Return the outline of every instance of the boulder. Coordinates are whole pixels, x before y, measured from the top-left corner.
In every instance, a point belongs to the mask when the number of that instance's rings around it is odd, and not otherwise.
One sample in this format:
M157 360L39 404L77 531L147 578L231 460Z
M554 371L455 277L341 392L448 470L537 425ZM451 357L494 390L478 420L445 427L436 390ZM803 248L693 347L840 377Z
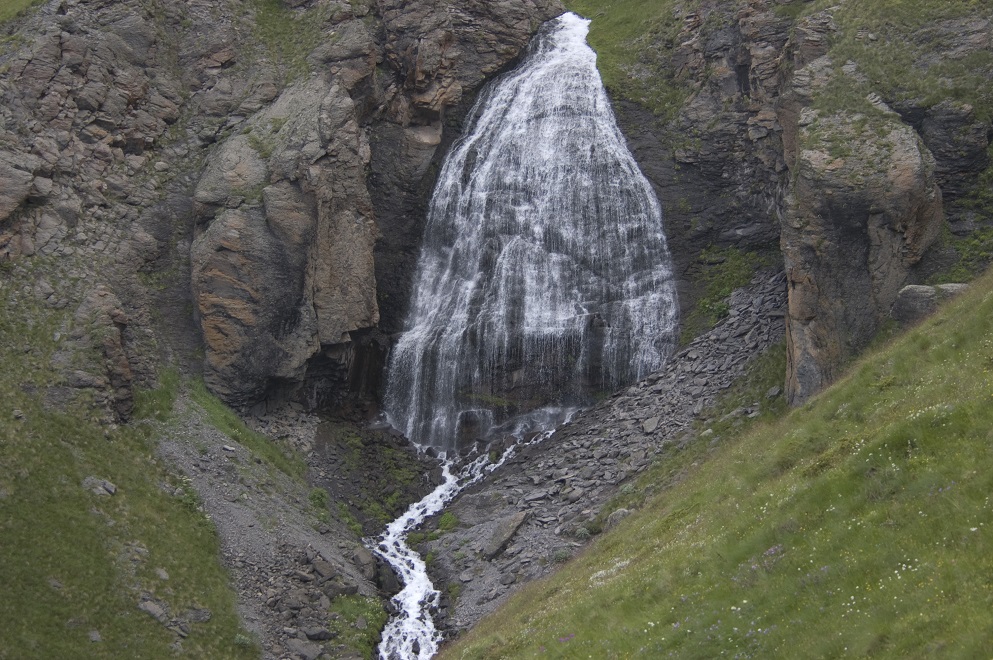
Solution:
M891 309L891 317L904 326L916 324L934 313L943 301L955 296L967 289L967 284L944 284L936 286L910 285L903 287L899 292Z
M500 519L495 526L482 550L482 554L485 559L492 560L501 554L508 545L518 530L527 519L529 515L527 511L521 511Z
M127 330L130 320L117 296L107 286L99 285L87 293L74 314L74 335L83 359L79 364L86 369L76 371L69 383L79 387L93 387L103 390L100 398L105 401L113 414L118 421L128 421L133 407L133 374L127 342Z
M7 151L0 151L0 223L7 219L28 197L32 189L33 176L31 172L19 167L17 156Z

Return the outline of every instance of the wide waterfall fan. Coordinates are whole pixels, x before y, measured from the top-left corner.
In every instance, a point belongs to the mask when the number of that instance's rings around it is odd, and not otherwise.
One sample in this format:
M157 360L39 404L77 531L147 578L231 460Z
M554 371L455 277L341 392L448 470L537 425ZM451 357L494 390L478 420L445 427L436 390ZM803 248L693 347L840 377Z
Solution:
M624 143L594 63L597 57L585 43L588 21L569 13L549 24L519 68L499 79L481 95L466 134L448 155L432 198L407 327L391 356L385 405L391 422L416 443L448 450L492 432L503 423L570 405L583 405L659 368L673 347L676 303L659 203Z

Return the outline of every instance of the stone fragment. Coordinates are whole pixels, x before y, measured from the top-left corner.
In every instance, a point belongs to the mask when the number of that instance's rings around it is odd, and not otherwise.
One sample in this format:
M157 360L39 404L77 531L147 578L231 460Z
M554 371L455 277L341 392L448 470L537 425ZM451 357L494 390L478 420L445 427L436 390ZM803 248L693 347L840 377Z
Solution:
M138 608L151 616L160 623L165 624L169 621L169 617L168 612L164 605L149 599L140 601Z
M498 521L486 544L482 550L483 557L488 560L492 560L503 552L518 530L527 519L529 514L525 510L505 517Z
M0 151L0 221L6 220L27 198L31 190L33 178L32 173L12 165L20 159L10 152Z
M324 641L332 639L333 635L328 629L322 626L309 626L302 629L303 632L309 640L316 641Z
M290 638L285 641L285 646L289 652L304 660L316 660L322 656L324 652L322 647L314 642L306 641L294 638Z
M334 577L337 573L336 569L328 562L320 557L318 557L313 560L312 564L315 570L321 578L329 579Z
M614 527L622 520L632 513L630 510L623 508L619 508L611 513L607 518L604 525L605 529L610 529Z
M110 496L116 494L117 488L112 482L92 476L88 476L83 480L82 485L83 488L98 496Z

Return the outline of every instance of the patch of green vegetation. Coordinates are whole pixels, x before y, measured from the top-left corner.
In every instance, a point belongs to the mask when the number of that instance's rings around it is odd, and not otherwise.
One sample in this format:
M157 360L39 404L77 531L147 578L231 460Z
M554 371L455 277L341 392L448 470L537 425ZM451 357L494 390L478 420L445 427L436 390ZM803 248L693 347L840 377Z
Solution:
M588 41L597 54L597 64L605 85L613 96L636 102L661 117L671 118L689 95L690 87L674 76L670 64L672 51L686 16L696 10L700 4L699 0L615 0L609 3L602 0L568 0L564 3L568 9L592 20Z
M984 271L993 261L993 226L979 230L969 235L962 237L953 236L947 229L943 239L945 245L953 248L958 256L957 260L951 268L934 276L931 280L932 284L968 282Z
M337 598L331 603L329 629L339 647L339 656L343 656L348 652L357 653L362 657L371 658L375 656L375 651L380 638L380 634L388 619L388 615L381 601L375 598L358 595L344 595Z
M17 17L31 8L37 5L41 4L41 0L3 0L0 4L0 25L8 21Z
M993 92L986 77L993 68L993 55L988 50L956 57L935 57L937 53L952 51L960 39L959 31L953 27L941 28L943 22L970 17L993 18L993 9L988 4L967 0L949 0L941 3L930 0L883 0L876 2L835 3L828 0L806 3L808 13L832 7L832 14L839 29L833 38L829 54L838 69L848 62L854 62L864 81L853 84L862 97L872 90L891 101L912 100L927 107L949 99L972 104L982 120L993 118ZM818 102L831 102L829 93L822 95ZM842 76L853 81L853 76Z
M193 657L253 658L260 654L256 645L241 646L235 641L242 634L233 593L220 563L216 530L202 512L170 494L183 484L159 462L147 425L111 428L98 423L99 414L80 402L59 411L44 399L47 388L61 384L51 362L72 322L71 312L50 309L27 296L14 299L9 295L31 281L31 260L22 260L7 275L0 293L0 353L4 367L0 372L0 561L4 598L0 600L0 656L13 658L128 657L171 657L178 636L137 607L144 593L166 604L171 616L182 617L191 609L209 608L211 620L191 625L182 650ZM114 484L114 494L97 494L83 485L89 476ZM169 394L146 399L151 416L167 413ZM101 642L90 641L91 630L99 634ZM163 581L158 570L169 574Z
M989 273L928 321L856 363L845 378L800 408L710 448L704 439L672 451L654 468L670 475L662 491L551 578L522 588L496 615L482 622L441 657L792 657L800 647L810 657L984 657L993 645L993 385L993 275Z
M275 142L271 135L261 136L253 131L248 134L248 144L264 159L269 159L273 153L275 148Z
M449 511L447 511L441 515L438 521L438 530L444 533L452 531L459 526L460 522L456 515Z
M248 449L255 455L292 477L302 478L306 471L306 463L302 458L289 450L283 450L267 437L248 428L239 416L209 391L202 379L196 379L191 383L190 398L203 408L211 424L234 440Z
M349 508L345 502L338 502L338 512L339 520L345 524L357 537L363 536L363 528L361 524Z
M726 299L736 288L747 285L758 269L769 264L770 259L755 252L746 252L733 247L721 248L710 246L701 252L697 259L697 274L695 279L703 285L703 293L692 310L687 314L683 321L680 342L685 345L697 336L708 330L727 315L729 310Z
M460 522L453 512L445 512L437 519L436 528L432 530L420 530L411 532L407 538L408 543L413 547L426 542L436 541L444 534L459 528Z
M255 10L254 30L257 38L265 44L270 57L284 67L290 80L302 77L310 73L307 58L320 42L323 35L322 26L328 15L326 6L319 6L303 10L292 10L280 0L251 0Z
M133 419L138 420L154 420L160 422L166 422L171 418L180 383L180 376L178 370L173 367L168 367L162 371L158 378L158 386L152 389L138 389L134 395Z
M327 492L323 488L315 487L311 489L309 496L309 502L314 509L318 518L321 522L328 523L330 520L330 497Z

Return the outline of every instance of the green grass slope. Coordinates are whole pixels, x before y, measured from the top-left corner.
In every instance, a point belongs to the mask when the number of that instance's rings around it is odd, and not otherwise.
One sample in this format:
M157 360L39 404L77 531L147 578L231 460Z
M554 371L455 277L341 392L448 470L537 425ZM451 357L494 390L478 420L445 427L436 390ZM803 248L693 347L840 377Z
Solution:
M18 295L26 274L7 267L0 285L0 512L0 659L43 658L257 658L258 648L241 627L235 610L235 595L220 562L218 540L213 524L205 517L190 486L156 458L154 438L148 427L139 424L113 429L100 424L85 401L59 412L44 396L60 384L52 362L73 326L71 313L34 302L32 295ZM161 390L140 395L137 413L165 419L171 409L178 378L175 373L165 376ZM167 606L170 619L185 619L189 625L181 638L137 606L147 598ZM117 487L114 495L96 495L83 485L88 477L109 481ZM210 611L209 620L203 621L203 608Z
M810 657L989 657L993 641L993 271L974 283L971 290L919 327L858 362L846 378L802 408L710 449L705 439L663 459L642 482L669 481L659 494L552 577L527 587L443 655L447 658Z
M19 15L20 13L33 6L39 4L40 0L0 0L0 24L1 24Z

